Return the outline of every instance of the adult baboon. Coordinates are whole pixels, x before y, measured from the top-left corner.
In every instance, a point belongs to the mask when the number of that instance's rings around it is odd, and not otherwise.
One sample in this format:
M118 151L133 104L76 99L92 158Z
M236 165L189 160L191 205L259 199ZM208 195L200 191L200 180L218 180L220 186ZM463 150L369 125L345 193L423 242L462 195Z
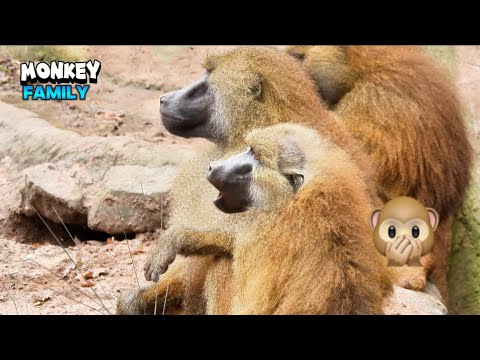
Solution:
M399 196L409 196L438 211L441 218L432 255L427 257L427 271L434 270L432 275L443 296L446 297L446 272L450 233L451 216L462 199L470 178L472 159L472 151L464 125L458 100L452 83L436 64L417 46L290 46L286 51L301 60L304 68L316 83L322 97L342 120L351 134L363 144L363 148L371 157L374 162L377 191L384 202ZM421 288L424 282L410 285L414 288Z

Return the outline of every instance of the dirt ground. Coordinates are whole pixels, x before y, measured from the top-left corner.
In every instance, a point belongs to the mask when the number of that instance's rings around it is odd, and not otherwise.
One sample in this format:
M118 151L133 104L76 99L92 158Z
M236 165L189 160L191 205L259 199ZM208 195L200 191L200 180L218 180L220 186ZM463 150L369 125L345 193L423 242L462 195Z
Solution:
M128 240L110 238L107 242L93 241L83 241L77 246L70 246L66 243L65 250L59 246L48 243L21 244L15 241L0 238L0 280L2 289L0 291L0 314L87 314L106 315L115 313L115 305L117 297L120 293L147 283L144 278L142 269L145 258L153 242L153 236L138 235L136 239ZM159 315L162 310L160 303L159 306ZM138 284L135 272L138 276Z
M197 47L175 46L166 47L134 46L93 46L88 48L89 58L101 60L102 67L98 83L91 86L86 101L22 101L19 80L20 62L0 52L0 101L33 111L57 127L84 135L114 136L125 135L155 143L176 144L180 147L200 149L206 140L180 138L169 134L162 125L159 113L159 95L179 88L198 77L203 71L201 64L204 56L210 51L223 51L226 47ZM142 269L145 258L154 241L160 237L160 233L147 235L141 234L128 242L121 238L98 239L92 232L91 239L82 234L81 246L76 246L60 228L54 228L55 232L64 239L66 250L76 263L76 268L63 249L48 235L49 239L40 238L34 243L20 232L12 239L0 234L0 314L104 314L113 313L118 294L146 283ZM131 261L135 264L136 276ZM159 303L159 314L162 309Z

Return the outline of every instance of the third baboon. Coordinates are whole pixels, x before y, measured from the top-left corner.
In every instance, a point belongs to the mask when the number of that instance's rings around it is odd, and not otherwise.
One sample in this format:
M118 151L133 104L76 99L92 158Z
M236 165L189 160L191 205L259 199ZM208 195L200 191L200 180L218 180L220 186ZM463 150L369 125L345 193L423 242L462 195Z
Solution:
M441 219L436 242L433 251L434 271L433 276L443 295L446 296L446 271L450 220L454 210L460 204L469 181L472 161L472 151L463 121L455 90L449 79L427 54L418 46L290 46L286 51L302 61L304 68L315 81L321 95L344 123L352 135L362 143L364 149L373 159L378 194L384 202L399 196L411 196L426 206L434 208L438 211Z

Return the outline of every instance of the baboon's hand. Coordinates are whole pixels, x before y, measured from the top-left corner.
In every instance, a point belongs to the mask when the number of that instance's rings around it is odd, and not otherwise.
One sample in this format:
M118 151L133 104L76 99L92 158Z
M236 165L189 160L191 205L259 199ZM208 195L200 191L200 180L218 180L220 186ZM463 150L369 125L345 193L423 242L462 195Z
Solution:
M150 253L144 267L145 279L156 282L159 280L160 275L166 272L169 266L175 259L177 253L174 246L168 241L162 241L168 239L161 239L159 243L156 246Z
M117 315L142 315L146 312L147 305L142 296L145 291L145 287L140 289L135 289L130 291L126 293L121 294L117 301L117 312L116 310Z
M406 264L413 250L413 246L410 242L410 238L403 236L398 238L393 242L387 244L386 249L386 256L388 260L388 266L402 266Z
M422 266L420 262L420 258L422 254L422 244L421 240L417 239L410 239L410 242L413 248L409 259L407 263L410 266Z

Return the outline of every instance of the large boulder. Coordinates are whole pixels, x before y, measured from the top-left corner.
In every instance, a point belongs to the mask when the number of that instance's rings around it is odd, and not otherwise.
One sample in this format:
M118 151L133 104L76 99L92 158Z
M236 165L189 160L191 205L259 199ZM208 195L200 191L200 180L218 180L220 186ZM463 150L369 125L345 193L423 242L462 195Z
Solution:
M447 309L443 302L438 289L432 283L428 282L426 288L422 291L415 291L394 286L394 291L392 295L388 300L384 308L385 314L390 315L447 315Z
M88 215L88 225L91 229L98 230L113 234L145 232L155 228L160 228L164 223L167 205L167 198L175 172L175 166L169 165L158 168L149 168L137 165L113 166L105 175L103 188L96 195Z

